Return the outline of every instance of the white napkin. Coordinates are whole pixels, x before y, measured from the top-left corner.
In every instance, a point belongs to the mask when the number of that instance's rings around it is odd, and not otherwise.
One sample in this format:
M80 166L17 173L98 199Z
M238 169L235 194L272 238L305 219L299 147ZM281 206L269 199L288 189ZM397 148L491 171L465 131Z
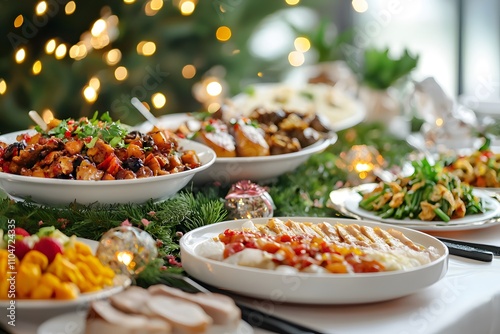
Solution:
M473 111L459 104L447 95L442 88L433 77L428 77L422 81L415 83L415 91L414 96L416 112L424 121L422 128L422 133L426 142L434 146L440 145L448 149L468 148L472 146L474 142L474 131L477 127L477 119Z

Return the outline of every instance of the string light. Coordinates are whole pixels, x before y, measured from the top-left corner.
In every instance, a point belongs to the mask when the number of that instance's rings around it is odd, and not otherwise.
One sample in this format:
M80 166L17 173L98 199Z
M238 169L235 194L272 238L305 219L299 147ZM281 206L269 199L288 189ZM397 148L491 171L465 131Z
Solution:
M294 42L295 49L300 52L306 52L310 49L311 45L310 41L307 38L303 37L297 37Z
M15 54L15 58L16 62L20 64L21 63L25 60L26 54L26 52L24 48L20 48Z
M263 73L262 72L258 72L257 75L258 77L262 78L263 77Z
M67 48L65 44L59 44L55 50L55 55L56 59L60 59L64 58L67 52Z
M77 44L72 46L69 51L69 55L72 59L79 60L83 59L87 54L87 49L85 45L81 42L80 42Z
M181 1L179 4L179 8L181 12L182 15L187 16L191 15L194 11L196 7L196 3L190 0L184 0L186 1Z
M144 8L144 11L147 16L152 16L156 15L158 11L152 8L152 1L148 1L150 2L147 2Z
M362 13L367 11L368 9L368 4L366 0L353 0L352 2L352 6L355 11L359 13Z
M34 75L38 75L41 72L42 68L42 64L40 60L36 60L38 61L35 61L32 67L32 71Z
M300 1L301 0L285 0L286 3L291 6L297 5Z
M150 56L154 54L156 50L156 46L154 42L149 42L151 41L144 43L142 50L143 55L148 56Z
M165 95L159 92L152 95L152 102L153 106L157 109L159 109L165 106L166 103L166 99Z
M76 9L76 3L73 1L69 1L65 6L65 11L66 15L70 15L73 14Z
M131 4L135 2L135 0L123 0L125 4Z
M298 51L293 51L289 53L288 58L289 63L293 66L297 67L303 65L305 58L303 53Z
M4 79L0 79L0 95L6 94L5 93L7 89L7 84L5 80Z
M159 11L163 6L163 0L151 0L150 2L150 6L152 10Z
M124 66L120 66L116 68L114 73L115 77L118 81L122 81L126 79L128 75L128 71Z
M139 55L150 56L154 54L156 50L156 45L154 42L148 41L142 41L138 43L136 48L137 52Z
M231 37L232 33L230 28L226 26L222 26L218 28L216 32L216 38L220 41L224 42L229 40Z
M95 21L92 27L91 32L92 36L97 37L105 31L107 27L106 23L107 22L102 19L97 19L99 20Z
M207 108L207 111L211 113L215 113L216 111L220 109L220 104L216 102L213 102L209 104Z
M93 88L96 92L99 91L100 87L100 80L96 77L92 77L89 81L89 86Z
M18 15L14 21L14 27L16 28L18 28L23 25L24 19L23 15Z
M196 74L196 70L195 66L191 65L185 65L182 69L182 76L187 79L189 79L193 78Z
M55 51L56 47L56 43L55 39L51 39L46 43L45 50L47 54L51 54Z
M220 95L222 92L222 86L219 82L215 81L212 81L208 83L206 87L206 90L209 95L214 97Z
M115 65L121 60L122 54L120 50L118 49L113 49L104 54L104 58L107 64L111 66L114 65Z
M97 97L97 93L95 89L93 87L89 86L85 86L83 91L83 95L86 100L91 103L96 101Z
M47 3L46 1L42 1L37 4L35 9L35 13L39 16L43 15L46 12L47 8Z
M44 109L41 114L42 118L47 124L54 119L54 115L52 111L51 110L47 108L48 109Z

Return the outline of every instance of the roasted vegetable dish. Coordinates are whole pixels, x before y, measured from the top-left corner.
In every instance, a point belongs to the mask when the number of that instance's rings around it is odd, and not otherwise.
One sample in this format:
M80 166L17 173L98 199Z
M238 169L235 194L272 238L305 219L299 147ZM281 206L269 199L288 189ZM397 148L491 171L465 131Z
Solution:
M208 113L199 113L195 115L196 120L187 122L174 131L179 136L199 141L213 149L218 157L247 157L276 155L297 152L304 148L313 144L326 137L331 130L326 121L317 115L307 115L283 110L269 111L262 108L257 108L247 117L240 116L236 117L227 117L222 108L217 112L212 114Z
M458 156L450 161L445 161L445 165L444 170L453 174L460 178L461 181L470 184L471 186L485 188L500 188L500 154L492 151L489 146L489 142L488 140L484 146L469 155Z
M189 150L183 151L179 144L178 137L172 133L164 130L154 129L145 134L137 131L128 132L127 128L119 123L112 121L107 112L99 118L96 112L91 120L85 117L78 120L69 119L65 120L54 120L49 123L47 130L43 131L38 126L35 134L26 133L17 137L17 141L13 143L0 142L0 172L37 177L82 180L109 180L142 178L172 174L199 167L201 163L195 151Z
M482 200L473 194L473 188L469 185L460 181L458 177L451 173L444 172L441 165L432 165L426 159L412 162L414 169L413 174L407 177L398 177L394 182L380 182L373 191L361 194L363 198L358 205L365 210L373 211L382 218L388 218L403 219L407 218L427 221L440 220L446 222L456 218L462 218L466 215L482 213L485 211Z

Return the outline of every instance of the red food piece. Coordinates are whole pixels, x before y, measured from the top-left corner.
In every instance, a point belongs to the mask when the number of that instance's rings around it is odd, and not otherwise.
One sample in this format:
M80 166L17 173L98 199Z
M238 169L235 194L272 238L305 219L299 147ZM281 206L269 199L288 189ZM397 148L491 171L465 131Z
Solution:
M14 249L14 255L20 260L24 259L23 258L31 249L27 242L21 239L16 239L14 243L15 248Z
M34 245L33 250L35 250L39 251L45 255L48 259L49 263L50 263L54 260L55 256L59 253L63 254L64 248L63 250L63 246L59 243L59 241L53 238L49 237L43 237Z
M15 229L14 227L14 231L16 236L29 237L30 235L26 230L20 227L16 227Z

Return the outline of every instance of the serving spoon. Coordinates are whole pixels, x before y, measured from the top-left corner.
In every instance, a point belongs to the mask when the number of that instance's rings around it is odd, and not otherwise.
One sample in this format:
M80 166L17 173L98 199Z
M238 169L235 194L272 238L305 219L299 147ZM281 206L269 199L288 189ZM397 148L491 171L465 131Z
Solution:
M131 99L131 103L146 119L146 120L154 126L158 126L159 122L159 121L144 105L138 98L134 97Z
M30 117L43 131L46 131L47 129L47 125L46 123L40 115L34 110L32 110L28 113Z

